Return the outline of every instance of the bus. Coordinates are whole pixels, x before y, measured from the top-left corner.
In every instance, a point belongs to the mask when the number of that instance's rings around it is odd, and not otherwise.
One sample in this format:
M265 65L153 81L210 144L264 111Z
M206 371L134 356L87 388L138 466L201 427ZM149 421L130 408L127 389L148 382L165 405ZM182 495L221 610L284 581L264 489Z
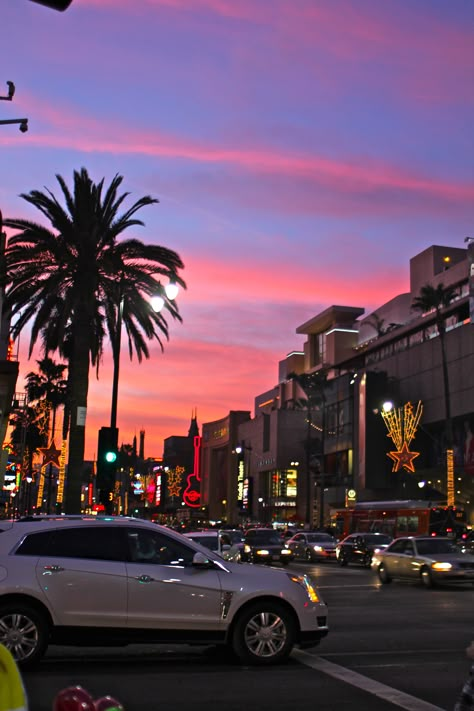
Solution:
M462 508L447 506L434 506L425 501L409 500L381 501L358 502L354 506L342 509L336 509L331 512L331 523L338 538L343 538L354 532L378 532L388 534L394 538L409 535L449 536L458 539L466 532L466 513Z

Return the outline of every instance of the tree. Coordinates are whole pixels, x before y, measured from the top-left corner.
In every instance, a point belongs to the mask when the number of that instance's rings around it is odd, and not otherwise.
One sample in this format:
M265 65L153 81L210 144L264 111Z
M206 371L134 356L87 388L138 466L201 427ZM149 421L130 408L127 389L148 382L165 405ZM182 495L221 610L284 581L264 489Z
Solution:
M444 311L457 295L457 291L454 287L448 286L446 287L440 283L435 287L429 283L421 287L419 296L414 299L412 303L412 308L422 313L435 312L435 321L438 331L441 351L445 406L446 446L447 450L452 450L454 442L450 395L448 364L446 349L446 331ZM448 493L449 495L450 482L447 480Z
M45 399L49 404L52 411L52 420L50 429L51 435L51 439L54 439L57 408L66 403L67 391L67 381L62 377L67 366L63 364L57 364L50 357L46 357L41 360L36 361L39 367L39 372L30 372L25 376L26 384L25 388L29 402Z
M40 211L51 224L52 230L32 221L16 218L3 221L6 226L20 231L9 238L5 254L7 270L6 306L17 319L12 329L13 337L17 336L28 322L32 322L29 352L29 358L40 336L44 355L57 351L68 359L70 434L67 483L65 508L67 513L79 513L80 509L87 401L90 364L99 367L107 332L112 344L117 342L117 327L121 296L126 304L122 318L128 334L130 355L135 351L139 360L150 355L145 340L156 339L162 348L162 337L168 339L168 328L164 312L181 322L177 304L168 300L160 280L164 277L182 286L186 286L179 274L184 265L176 252L158 245L147 245L136 239L117 241L128 228L145 224L133 215L142 208L159 202L149 196L142 197L123 213L118 214L129 193L117 194L123 178L117 174L104 192L104 178L96 185L83 168L74 172L74 188L72 194L61 176L56 175L65 204L64 208L51 191L34 191L20 196ZM152 296L158 293L165 299L165 311L155 313L149 303Z

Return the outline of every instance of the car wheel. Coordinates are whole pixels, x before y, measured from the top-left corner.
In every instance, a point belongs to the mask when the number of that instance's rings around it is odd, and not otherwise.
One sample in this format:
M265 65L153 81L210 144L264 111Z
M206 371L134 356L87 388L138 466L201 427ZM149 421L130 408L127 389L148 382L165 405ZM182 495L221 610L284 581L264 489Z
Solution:
M0 641L11 653L20 668L30 667L37 663L44 654L48 645L49 629L48 623L43 615L27 604L10 602L0 606Z
M338 564L341 566L345 566L349 563L348 562L344 554L340 553L340 554L337 559Z
M388 584L392 582L392 580L383 564L381 564L378 569L377 571L379 579L380 580L382 584Z
M368 553L364 556L363 561L363 563L364 567L369 568L371 567L372 561L372 555L369 553Z
M427 567L423 567L420 571L420 575L422 584L427 588L433 588L435 585L432 575L430 571Z
M278 603L270 602L255 603L255 604L243 611L237 620L233 633L231 645L236 655L242 662L257 665L267 665L279 662L288 657L295 642L295 624L290 612Z
M305 553L305 557L308 562L313 562L313 557L310 549L306 549Z

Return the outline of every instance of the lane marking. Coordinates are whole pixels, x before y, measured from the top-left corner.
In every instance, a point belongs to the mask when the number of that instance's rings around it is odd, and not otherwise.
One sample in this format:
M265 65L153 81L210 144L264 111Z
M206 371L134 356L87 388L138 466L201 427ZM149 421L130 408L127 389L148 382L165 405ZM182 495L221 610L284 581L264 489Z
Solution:
M292 654L299 662L316 670L354 686L402 708L408 711L443 711L442 708L429 703L381 683L334 663L299 649L293 649Z

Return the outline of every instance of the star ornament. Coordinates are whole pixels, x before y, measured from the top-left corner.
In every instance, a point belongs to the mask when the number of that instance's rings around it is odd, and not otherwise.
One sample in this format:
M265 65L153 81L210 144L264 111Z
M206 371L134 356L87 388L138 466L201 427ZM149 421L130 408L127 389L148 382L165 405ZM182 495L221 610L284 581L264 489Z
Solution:
M398 472L402 466L404 468L408 471L415 472L415 468L413 462L414 459L419 456L420 452L413 452L409 451L407 443L403 442L402 448L398 451L393 451L388 453L388 456L392 459L394 463L392 469L393 472Z
M59 468L60 464L59 458L61 454L61 450L57 449L53 440L47 448L39 448L39 450L43 455L43 459L42 466L46 466L49 462L53 464Z

